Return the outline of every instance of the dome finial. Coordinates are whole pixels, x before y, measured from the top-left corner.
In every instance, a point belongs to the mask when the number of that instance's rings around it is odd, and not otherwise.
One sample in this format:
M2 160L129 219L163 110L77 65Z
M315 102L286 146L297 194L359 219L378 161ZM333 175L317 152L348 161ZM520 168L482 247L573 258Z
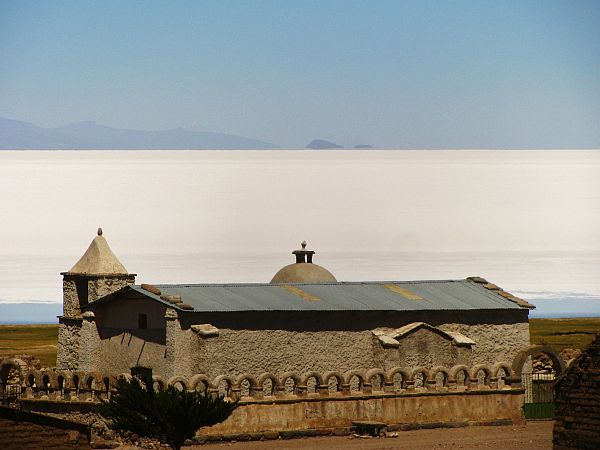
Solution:
M99 227L97 231L98 236L102 236L103 232L103 231L101 227Z
M301 242L301 246L303 250L304 249L306 248L307 244L306 240L304 240Z

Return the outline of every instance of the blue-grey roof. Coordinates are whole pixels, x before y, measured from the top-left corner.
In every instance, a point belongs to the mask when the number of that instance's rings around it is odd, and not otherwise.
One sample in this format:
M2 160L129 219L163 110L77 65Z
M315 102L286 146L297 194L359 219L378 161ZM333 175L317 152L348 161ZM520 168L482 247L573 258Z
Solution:
M512 310L527 306L516 301L521 300L501 291L493 290L485 286L493 286L472 281L466 280L363 282L340 282L309 284L301 283L285 284L203 284L153 285L161 291L161 295L154 294L138 285L128 287L148 297L175 307L179 307L165 300L167 295L180 296L183 303L190 305L199 312L272 311L407 311L430 310Z

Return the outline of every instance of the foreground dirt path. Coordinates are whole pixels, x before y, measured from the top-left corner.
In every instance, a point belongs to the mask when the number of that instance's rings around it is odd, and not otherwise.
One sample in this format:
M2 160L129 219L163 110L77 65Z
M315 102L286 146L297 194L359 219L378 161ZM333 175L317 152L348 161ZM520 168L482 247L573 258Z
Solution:
M293 449L312 450L324 449L339 450L386 450L390 449L399 450L460 449L464 450L487 449L520 450L552 450L552 420L542 422L531 422L523 426L472 427L453 429L440 429L399 432L399 436L395 438L377 438L367 439L343 437L325 437L267 441L241 442L204 445L200 447L184 447L184 449L221 450L227 448L244 450L277 449L289 450Z

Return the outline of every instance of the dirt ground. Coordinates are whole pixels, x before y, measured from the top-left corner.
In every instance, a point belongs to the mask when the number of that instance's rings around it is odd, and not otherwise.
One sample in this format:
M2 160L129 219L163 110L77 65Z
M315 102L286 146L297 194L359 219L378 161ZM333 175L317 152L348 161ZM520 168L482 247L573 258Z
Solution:
M422 430L399 432L398 437L390 438L375 438L323 437L283 440L225 443L204 445L200 447L183 447L189 450L200 448L204 450L223 450L227 448L243 450L276 449L290 450L294 449L311 450L329 449L334 450L418 450L441 449L460 449L464 450L487 449L520 450L551 450L553 421L540 421L521 426L471 427L462 428Z

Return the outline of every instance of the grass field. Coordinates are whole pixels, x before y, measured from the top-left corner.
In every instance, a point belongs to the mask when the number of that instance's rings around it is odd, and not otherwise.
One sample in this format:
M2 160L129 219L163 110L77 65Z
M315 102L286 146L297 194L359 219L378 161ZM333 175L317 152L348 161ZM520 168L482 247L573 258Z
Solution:
M44 367L51 367L55 365L58 333L58 325L0 325L0 358L17 354L25 354L32 355L41 361ZM565 348L577 348L582 349L594 339L596 333L600 334L600 318L581 318L579 319L530 319L530 328L531 344L538 344L545 343L552 346L559 352Z
M25 354L32 355L41 361L43 367L51 367L55 365L56 359L58 332L58 325L2 325L0 328L0 359L6 356L11 356L17 354Z
M559 352L564 348L583 349L594 339L596 334L600 334L600 318L572 318L567 319L530 319L530 336L532 344L549 344Z

